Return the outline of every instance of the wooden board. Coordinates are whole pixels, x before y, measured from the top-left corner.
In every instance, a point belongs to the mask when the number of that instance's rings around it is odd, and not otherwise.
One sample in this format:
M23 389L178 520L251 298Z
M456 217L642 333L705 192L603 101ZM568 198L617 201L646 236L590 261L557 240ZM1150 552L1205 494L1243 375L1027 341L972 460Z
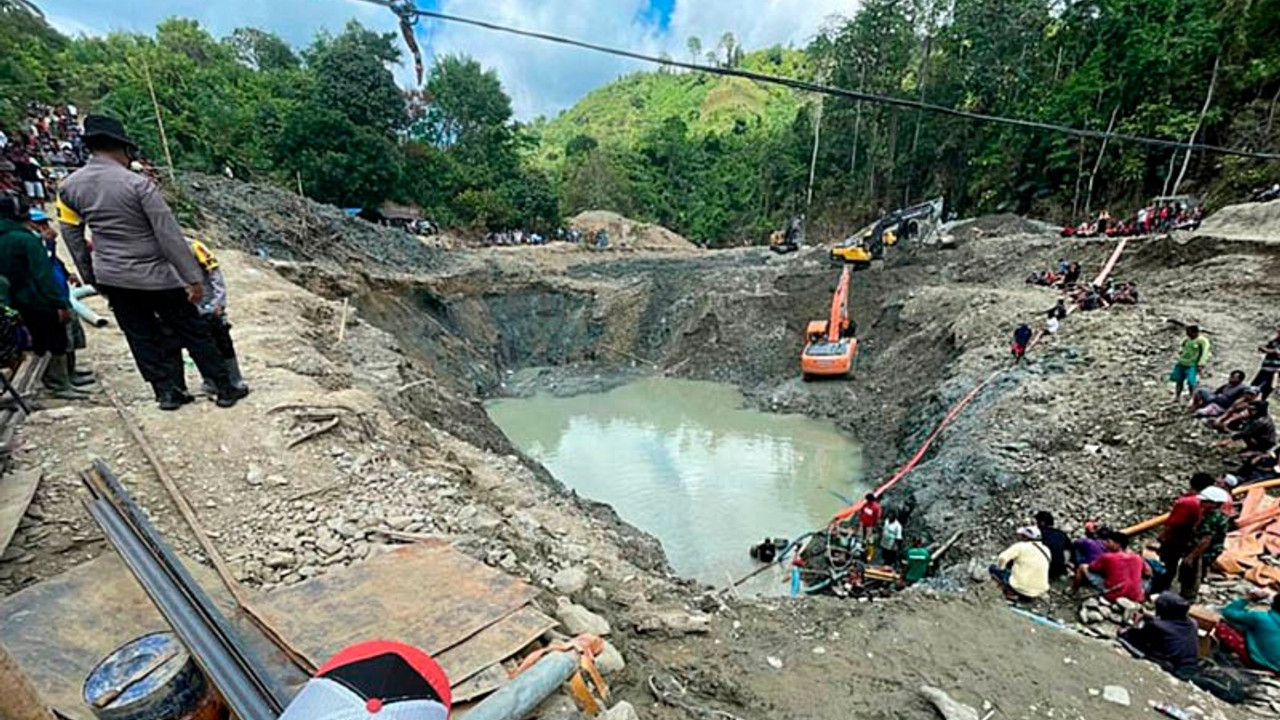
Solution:
M531 606L526 605L459 644L435 656L455 687L495 663L511 657L558 624L555 620L545 615Z
M0 602L0 637L27 674L44 701L75 720L95 720L80 694L84 678L109 653L132 639L157 630L167 630L168 626L123 562L115 553L107 553L56 577L21 590ZM188 562L187 567L226 614L231 610L230 603L213 591L222 589L209 570Z
M495 664L472 676L462 683L454 685L452 689L452 700L455 705L471 701L493 692L505 685L510 679L508 672L501 664Z
M35 494L41 478L40 472L22 471L8 474L0 478L0 556L4 553L12 539Z
M412 645L440 658L455 684L510 656L556 624L553 620L527 606L539 590L474 560L447 546L406 546L290 587L276 590L253 601L256 608L285 639L318 665L352 643L383 637Z

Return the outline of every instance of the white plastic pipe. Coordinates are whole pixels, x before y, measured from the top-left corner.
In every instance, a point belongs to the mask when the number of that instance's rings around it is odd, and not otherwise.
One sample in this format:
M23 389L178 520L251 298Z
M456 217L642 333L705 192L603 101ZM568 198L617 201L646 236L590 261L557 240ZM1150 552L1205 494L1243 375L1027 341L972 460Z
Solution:
M568 680L579 666L579 654L573 651L548 653L531 667L517 676L466 714L467 720L520 720L530 714Z
M80 302L81 298L97 295L96 289L89 284L71 288L71 306L73 311L86 322L95 327L101 328L108 326L108 321L86 305Z

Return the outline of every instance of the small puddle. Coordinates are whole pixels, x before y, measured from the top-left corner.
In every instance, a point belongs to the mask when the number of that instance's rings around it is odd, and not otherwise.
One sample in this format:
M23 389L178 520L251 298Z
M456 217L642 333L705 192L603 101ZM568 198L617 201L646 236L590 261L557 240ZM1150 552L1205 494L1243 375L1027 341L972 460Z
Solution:
M789 537L825 525L845 504L839 497L854 498L865 492L860 446L828 424L800 416L763 413L743 408L743 396L731 385L649 377L603 393L560 398L548 395L492 401L487 407L491 418L522 451L541 462L557 479L583 496L612 505L623 519L659 538L675 572L719 587L755 568L747 549L765 537Z

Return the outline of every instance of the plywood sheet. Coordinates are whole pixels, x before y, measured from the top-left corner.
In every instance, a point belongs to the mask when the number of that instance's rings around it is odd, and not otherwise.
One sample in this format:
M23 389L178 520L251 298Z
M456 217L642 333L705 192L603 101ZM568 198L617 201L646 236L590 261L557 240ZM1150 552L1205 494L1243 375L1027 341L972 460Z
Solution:
M95 720L80 696L82 681L99 661L119 646L139 636L169 627L123 562L115 553L108 553L51 579L21 590L0 602L0 637L31 680L37 691L47 703L75 720ZM230 603L212 591L222 588L208 570L192 563L185 563L193 576L209 592L224 614L230 613Z
M22 471L8 474L0 478L0 556L5 552L33 498L41 478L40 472Z
M472 676L462 683L455 685L452 689L452 698L454 706L474 700L497 690L509 681L509 673L499 664L495 664Z
M435 656L455 687L495 663L513 656L556 625L556 621L531 606L526 605L459 644Z
M254 603L256 608L282 636L317 665L351 644L372 639L395 639L436 655L459 644L529 603L537 595L537 589L468 557L450 547L407 546L265 595Z

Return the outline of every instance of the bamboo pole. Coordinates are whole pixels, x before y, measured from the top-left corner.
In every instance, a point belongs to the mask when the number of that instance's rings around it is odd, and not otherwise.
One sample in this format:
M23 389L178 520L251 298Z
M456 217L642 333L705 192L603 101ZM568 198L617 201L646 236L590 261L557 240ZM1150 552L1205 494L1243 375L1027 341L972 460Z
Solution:
M142 63L151 101L152 101L159 134L165 156L171 182L176 186L176 175L161 111L155 91L153 79L144 53L141 57Z

